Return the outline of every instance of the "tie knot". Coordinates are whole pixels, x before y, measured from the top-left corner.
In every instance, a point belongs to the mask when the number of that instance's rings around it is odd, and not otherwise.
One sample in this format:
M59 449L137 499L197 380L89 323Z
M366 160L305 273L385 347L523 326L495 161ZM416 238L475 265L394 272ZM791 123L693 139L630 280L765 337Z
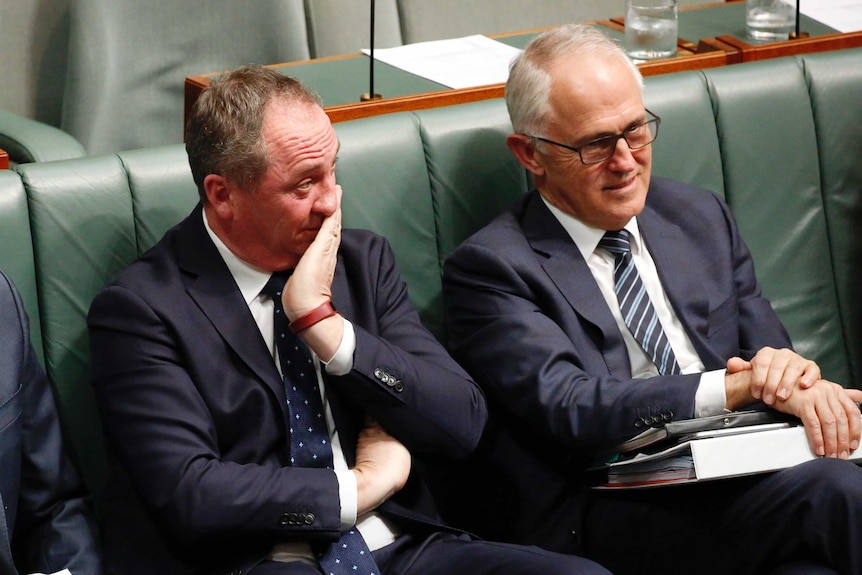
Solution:
M626 229L615 231L607 231L600 241L599 246L614 255L623 254L631 251L631 241L630 234Z
M261 292L273 299L275 301L281 302L280 297L287 280L292 273L289 271L282 271L280 272L274 272L265 285Z

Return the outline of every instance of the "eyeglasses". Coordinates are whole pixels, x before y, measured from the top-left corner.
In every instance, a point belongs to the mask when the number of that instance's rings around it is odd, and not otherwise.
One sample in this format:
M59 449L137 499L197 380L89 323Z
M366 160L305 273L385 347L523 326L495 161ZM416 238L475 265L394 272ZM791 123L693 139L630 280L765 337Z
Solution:
M597 164L610 158L614 153L619 139L624 139L631 150L636 150L646 147L656 139L661 118L646 109L646 111L652 118L639 124L630 127L621 133L602 137L577 147L568 145L539 136L527 134L527 136L543 142L557 146L579 154L580 161L585 165Z

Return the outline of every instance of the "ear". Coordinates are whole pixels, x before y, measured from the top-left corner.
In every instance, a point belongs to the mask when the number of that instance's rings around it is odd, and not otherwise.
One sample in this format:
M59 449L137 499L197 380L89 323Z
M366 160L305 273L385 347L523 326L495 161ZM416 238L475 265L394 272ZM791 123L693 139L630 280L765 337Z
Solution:
M211 211L221 218L229 217L232 211L232 200L231 196L233 189L222 175L210 174L204 178L204 188Z
M507 145L521 164L535 176L543 177L545 170L543 165L536 157L538 153L535 144L535 140L523 134L512 134L508 136L506 141Z

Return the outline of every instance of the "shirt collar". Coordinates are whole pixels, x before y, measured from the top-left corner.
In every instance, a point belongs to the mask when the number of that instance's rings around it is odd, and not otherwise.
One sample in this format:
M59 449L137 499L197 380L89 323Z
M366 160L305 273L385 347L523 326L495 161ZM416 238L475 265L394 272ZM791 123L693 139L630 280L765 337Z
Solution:
M271 276L271 272L255 267L236 256L215 233L209 225L205 210L202 210L203 222L207 232L224 261L244 298L247 305L257 298Z
M579 249L585 261L589 259L595 251L606 230L590 227L574 217L564 212L550 203L540 194L540 197L552 214L560 223ZM632 252L636 254L640 251L641 238L636 218L634 216L624 227L631 235Z

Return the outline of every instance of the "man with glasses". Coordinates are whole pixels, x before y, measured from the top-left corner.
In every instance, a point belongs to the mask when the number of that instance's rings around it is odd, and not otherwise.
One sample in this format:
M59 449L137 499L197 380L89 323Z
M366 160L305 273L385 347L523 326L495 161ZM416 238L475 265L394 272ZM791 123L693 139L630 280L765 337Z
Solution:
M512 522L517 539L556 550L585 552L617 573L862 573L862 471L844 459L860 444L859 392L822 379L817 365L792 351L790 339L756 282L751 258L727 206L718 196L677 182L651 177L651 143L658 135L660 119L644 107L641 75L622 50L603 33L589 26L570 25L539 36L513 64L505 94L514 130L506 142L532 176L536 189L453 252L445 266L444 291L452 353L487 391L493 424L484 444L499 477L515 490ZM589 492L585 473L600 453L653 425L753 406L791 413L803 420L811 446L822 458L770 475L647 490Z

